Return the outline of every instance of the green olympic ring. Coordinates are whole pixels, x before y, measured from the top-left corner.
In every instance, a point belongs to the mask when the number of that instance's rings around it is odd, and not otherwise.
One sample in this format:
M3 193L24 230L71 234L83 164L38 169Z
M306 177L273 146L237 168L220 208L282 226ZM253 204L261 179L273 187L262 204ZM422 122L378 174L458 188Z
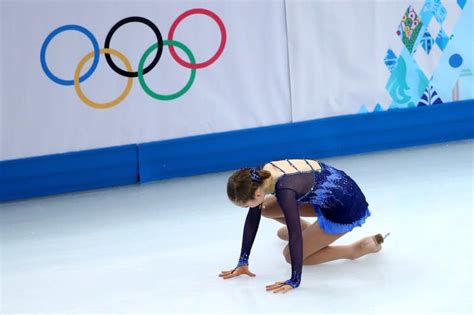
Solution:
M159 94L151 90L144 80L143 74L143 70L146 59L154 50L158 48L158 43L155 43L148 48L143 55L140 60L138 68L138 76L139 82L144 91L150 96L156 99L161 100L172 100L177 98L181 96L187 92L192 85L194 81L196 74L196 69L192 67L190 77L186 85L179 91L173 94L165 95ZM191 64L196 64L195 59L192 53L189 48L182 43L174 40L164 40L163 43L164 46L175 46L179 48L185 52L189 59Z

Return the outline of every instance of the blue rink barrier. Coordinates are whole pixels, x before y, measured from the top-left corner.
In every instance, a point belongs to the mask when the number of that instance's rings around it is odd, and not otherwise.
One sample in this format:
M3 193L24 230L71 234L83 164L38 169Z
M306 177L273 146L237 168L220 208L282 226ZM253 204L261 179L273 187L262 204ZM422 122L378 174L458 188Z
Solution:
M76 191L107 187L215 172L228 171L247 166L253 166L270 160L288 158L322 158L451 141L474 138L474 100L469 100L430 106L361 114L348 115L277 125L203 135L146 143L12 160L0 161L0 201L6 201Z
M153 180L231 170L243 167L256 165L273 159L296 158L320 158L345 155L465 139L474 138L474 100L469 100L417 108L395 109L388 111L340 116L287 124L226 132L139 144L139 168L141 183Z
M123 146L105 148L28 158L4 161L0 162L0 201L4 201L84 190L136 183L138 181L137 148L136 144Z

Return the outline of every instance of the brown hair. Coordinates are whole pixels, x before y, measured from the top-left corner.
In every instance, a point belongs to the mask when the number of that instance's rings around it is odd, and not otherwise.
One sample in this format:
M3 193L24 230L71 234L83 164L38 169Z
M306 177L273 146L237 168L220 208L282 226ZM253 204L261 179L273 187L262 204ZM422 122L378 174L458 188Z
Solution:
M262 185L263 181L271 176L271 172L264 170L255 170L255 172L262 180L259 182L253 181L251 176L252 168L243 168L236 171L229 177L227 185L227 193L228 197L231 201L236 202L244 203L250 200L253 200L256 189Z

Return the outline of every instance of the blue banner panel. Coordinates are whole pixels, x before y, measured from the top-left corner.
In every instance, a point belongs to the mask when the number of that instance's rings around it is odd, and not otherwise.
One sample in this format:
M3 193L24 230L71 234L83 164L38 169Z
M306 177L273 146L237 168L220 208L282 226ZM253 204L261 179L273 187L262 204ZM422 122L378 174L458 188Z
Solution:
M120 146L83 151L4 161L0 161L0 201L4 201L76 191L136 183L138 181L137 150L137 145Z

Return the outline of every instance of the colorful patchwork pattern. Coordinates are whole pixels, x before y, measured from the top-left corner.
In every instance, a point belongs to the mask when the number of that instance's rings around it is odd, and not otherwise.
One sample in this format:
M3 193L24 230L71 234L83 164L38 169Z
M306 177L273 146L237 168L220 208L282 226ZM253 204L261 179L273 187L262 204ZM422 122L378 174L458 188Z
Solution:
M417 106L419 107L422 106L426 106L430 105L441 104L443 103L441 99L435 90L434 91L433 85L430 84L426 89L419 102Z
M421 10L420 14L422 22L423 22L426 26L434 15L435 18L439 24L442 24L446 18L447 13L446 9L442 4L440 0L426 0Z
M392 100L387 110L434 105L464 99L474 99L474 79L472 66L474 62L474 57L472 53L472 21L474 17L473 1L457 0L457 6L462 9L460 15L457 7L453 8L454 3L450 3L448 8L454 9L453 16L449 15L441 0L426 0L418 16L411 5L407 8L398 27L397 33L404 46L399 55L391 49L387 50L383 61L390 73L388 80L385 87ZM372 112L384 111L383 106L377 103ZM365 113L370 112L365 105L361 105L358 113ZM453 34L448 36L445 29L449 30L452 25L456 25L454 29L449 32ZM416 52L420 45L426 53Z
M396 68L392 72L386 85L386 88L393 100L399 107L403 108L410 107L414 107L418 102L429 82L424 73L416 63L413 58L407 50L403 49L401 54L398 60Z
M444 51L449 41L449 38L442 28L438 34L437 39L436 37L436 42L439 48Z
M435 8L433 12L433 14L435 18L439 24L443 24L443 23L446 18L447 12L444 6L438 1L435 6Z
M434 43L434 39L432 38L430 33L427 31L426 30L422 37L421 41L421 45L424 50L427 54L429 54Z
M409 6L406 11L399 26L397 33L401 38L403 43L410 53L412 52L414 46L419 34L423 24L420 17L416 13L412 6Z
M385 57L384 60L385 65L386 65L390 72L396 67L397 60L397 56L395 54L392 49L388 49Z

